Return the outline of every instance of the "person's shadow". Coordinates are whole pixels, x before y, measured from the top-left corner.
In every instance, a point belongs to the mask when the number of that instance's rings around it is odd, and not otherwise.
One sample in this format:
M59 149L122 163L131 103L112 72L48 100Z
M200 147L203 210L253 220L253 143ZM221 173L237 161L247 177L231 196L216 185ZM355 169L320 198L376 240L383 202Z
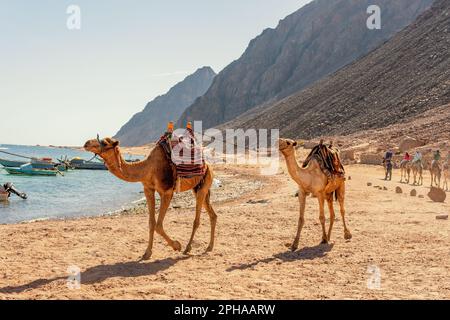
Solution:
M250 263L240 264L232 266L225 271L230 272L237 270L243 270L250 269L260 264L267 264L274 261L279 260L286 262L291 262L301 260L312 260L324 257L326 256L328 252L332 250L334 244L321 244L311 247L304 247L301 249L293 252L290 250L279 253L267 258L256 260Z
M169 258L161 260L157 260L151 263L143 263L136 261L123 262L106 265L98 265L87 269L80 274L81 285L88 284L98 283L110 278L121 277L138 277L152 275L156 274L161 271L166 270L173 266L178 262L184 260L189 259L189 255L176 258ZM26 284L17 286L7 286L0 289L0 293L7 294L24 292L24 291L38 288L56 281L63 280L67 280L69 276L61 276L47 279L38 279Z

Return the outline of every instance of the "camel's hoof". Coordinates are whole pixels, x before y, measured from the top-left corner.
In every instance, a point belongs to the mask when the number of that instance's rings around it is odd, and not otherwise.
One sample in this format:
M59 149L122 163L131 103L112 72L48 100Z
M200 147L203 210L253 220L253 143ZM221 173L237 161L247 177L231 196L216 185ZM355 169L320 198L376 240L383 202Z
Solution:
M152 251L147 250L143 256L142 255L141 261L146 261L150 260L150 259L152 255Z
M184 251L183 254L188 255L190 252L192 248L191 245L188 245Z
M352 234L349 232L345 232L344 235L344 239L346 240L350 240L352 238Z
M321 244L328 244L328 240L326 239L322 239Z
M181 246L180 242L176 241L173 242L173 247L174 251L181 251Z
M212 252L213 250L213 246L211 245L207 247L206 252Z

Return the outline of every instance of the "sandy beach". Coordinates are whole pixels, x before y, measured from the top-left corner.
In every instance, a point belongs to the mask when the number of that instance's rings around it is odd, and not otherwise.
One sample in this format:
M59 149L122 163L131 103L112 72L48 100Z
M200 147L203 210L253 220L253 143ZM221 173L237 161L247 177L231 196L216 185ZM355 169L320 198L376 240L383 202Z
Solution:
M412 197L408 194L413 187L398 183L399 172L395 170L393 182L383 182L383 168L374 166L356 165L347 166L347 173L351 178L347 183L346 207L349 226L353 234L353 240L344 241L342 224L338 213L330 245L320 245L321 235L317 199L307 198L306 221L301 237L299 251L291 252L284 246L293 240L297 226L299 204L295 196L296 186L288 175L283 161L282 173L274 176L261 176L257 168L250 166L216 167L216 176L223 184L213 190L213 202L219 217L216 238L216 247L212 253L205 253L209 235L209 221L207 215L203 213L191 255L186 256L169 248L160 236L156 236L152 260L144 262L139 261L147 246L147 209L142 205L118 215L67 220L45 221L0 226L0 299L293 299L450 299L449 220L436 220L436 214L449 214L450 202L434 203L427 197L429 176L425 174L425 187L414 187L424 198ZM176 195L165 220L166 232L185 246L189 238L194 216L192 196L187 193ZM79 289L67 288L67 277L73 268L81 270L81 285ZM375 272L380 275L379 288L367 287ZM404 194L395 194L395 186L403 187ZM389 190L379 190L376 186L385 187Z

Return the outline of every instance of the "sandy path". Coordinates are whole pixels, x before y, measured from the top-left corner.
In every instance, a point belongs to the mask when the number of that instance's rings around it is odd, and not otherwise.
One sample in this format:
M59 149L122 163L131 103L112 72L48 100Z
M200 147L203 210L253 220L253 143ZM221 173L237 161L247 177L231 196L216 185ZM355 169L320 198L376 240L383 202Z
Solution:
M352 178L347 185L347 217L354 238L350 241L343 240L343 229L339 214L330 245L319 245L321 235L316 199L308 198L306 221L300 244L301 249L293 253L283 246L294 238L298 216L298 201L294 196L296 188L286 173L268 178L259 177L256 170L245 166L237 169L248 179L257 179L263 186L258 190L245 193L238 199L216 203L218 215L217 243L213 253L203 254L209 235L208 215L203 215L191 256L187 257L172 251L157 235L152 262L136 262L145 250L147 237L147 217L143 214L61 221L47 221L13 225L0 225L0 299L35 298L52 298L163 299L167 298L244 299L315 299L338 298L375 299L398 298L450 298L450 257L449 220L435 220L436 214L449 213L449 203L439 204L409 195L410 186L403 186L407 194L398 195L393 191L399 183L380 181L383 173L379 167L351 166L346 169ZM185 246L190 235L193 218L193 209L170 209L165 224L166 232ZM67 267L75 265L81 269L81 289L71 290L66 287ZM368 266L376 266L381 271L381 290L367 289ZM366 186L367 182L388 187L388 192ZM426 188L419 187L418 194L426 194Z

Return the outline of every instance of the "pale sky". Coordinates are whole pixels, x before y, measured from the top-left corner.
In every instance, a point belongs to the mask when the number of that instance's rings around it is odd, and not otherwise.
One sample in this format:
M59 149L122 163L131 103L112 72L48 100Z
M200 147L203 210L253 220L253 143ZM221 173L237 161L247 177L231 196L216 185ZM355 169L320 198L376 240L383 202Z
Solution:
M276 26L281 19L312 0L136 0L130 1L120 0L0 0L0 144L82 145L85 141L99 133L103 136L112 136L133 114L142 110L148 101L165 92L172 86L200 67L211 66L217 73L243 53L249 42L266 28ZM68 5L78 5L81 10L81 30L69 30L66 25L69 16L66 12Z

